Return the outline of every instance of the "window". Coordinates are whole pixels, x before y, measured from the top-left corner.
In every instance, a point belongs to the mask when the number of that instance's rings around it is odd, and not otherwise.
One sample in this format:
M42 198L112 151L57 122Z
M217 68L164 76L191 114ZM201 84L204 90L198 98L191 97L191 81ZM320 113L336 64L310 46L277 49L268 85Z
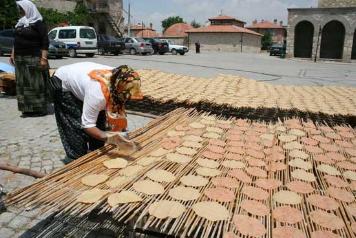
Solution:
M61 39L71 39L76 38L76 30L74 29L69 29L67 30L59 30L59 34L58 38Z
M92 29L80 29L80 38L91 39L95 39L96 37L95 31Z
M50 32L48 36L50 40L54 40L55 39L57 34L57 30L54 30Z

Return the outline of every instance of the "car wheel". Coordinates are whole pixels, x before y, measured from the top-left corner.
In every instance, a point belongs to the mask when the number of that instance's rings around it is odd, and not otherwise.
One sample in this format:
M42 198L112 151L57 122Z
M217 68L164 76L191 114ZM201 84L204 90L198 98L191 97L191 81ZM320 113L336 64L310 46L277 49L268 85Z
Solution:
M90 58L94 57L95 54L93 53L88 53L87 52L86 57L90 57Z
M131 49L130 50L130 54L132 55L136 55L137 51L133 48Z
M180 55L185 55L185 52L181 52Z
M172 49L171 53L174 55L177 55L177 50L173 49Z
M74 49L69 49L69 55L71 58L75 58L77 55L76 50Z
M166 54L163 52L158 53L161 55L162 55Z
M60 55L58 55L54 57L57 59L62 59L64 57Z
M115 52L113 53L115 57L116 56L117 56L121 53L119 52Z
M98 50L98 54L101 55L105 55L105 50L101 48L99 49Z

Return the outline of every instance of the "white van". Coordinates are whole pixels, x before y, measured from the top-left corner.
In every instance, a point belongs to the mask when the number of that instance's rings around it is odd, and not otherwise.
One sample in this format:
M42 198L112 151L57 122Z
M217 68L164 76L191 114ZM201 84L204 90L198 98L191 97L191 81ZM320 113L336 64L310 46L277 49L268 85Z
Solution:
M68 48L68 52L70 57L75 57L79 54L84 54L88 57L93 57L97 52L97 36L94 28L86 26L67 26L65 27L58 27L51 30L48 35L50 40L59 41L64 42Z

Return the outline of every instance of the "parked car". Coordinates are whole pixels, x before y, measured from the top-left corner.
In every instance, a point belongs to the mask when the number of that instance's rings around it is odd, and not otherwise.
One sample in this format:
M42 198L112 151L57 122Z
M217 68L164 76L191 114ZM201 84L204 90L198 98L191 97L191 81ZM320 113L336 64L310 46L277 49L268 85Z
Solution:
M166 53L169 52L169 46L167 42L164 42L159 39L151 38L145 38L143 39L151 44L155 54L160 53L158 54L162 55Z
M123 39L119 39L113 36L105 35L98 35L98 43L97 41L98 49L98 53L102 55L110 53L116 55L120 54L124 49L125 51L125 44L123 41Z
M132 55L140 54L144 55L151 54L153 53L153 49L151 44L145 41L144 39L140 38L130 37L126 37L128 38L124 38L125 48L125 50L131 54Z
M56 58L58 59L64 57L68 55L68 50L65 43L58 41L50 40L50 42L48 50L48 57Z
M270 51L270 56L281 56L281 55L286 53L286 46L281 44L275 44L271 46Z
M4 54L11 54L14 42L14 30L12 29L8 29L6 30L0 31L0 56Z
M97 36L94 28L86 26L67 26L65 27L58 27L51 30L48 35L50 40L61 41L65 43L67 47L69 56L71 57L75 57L79 54L84 54L88 57L93 57L97 52Z
M169 51L174 55L177 55L178 52L180 55L184 55L185 53L189 52L189 51L188 47L180 45L176 45L173 41L165 39L162 39L162 41L168 43L169 47Z

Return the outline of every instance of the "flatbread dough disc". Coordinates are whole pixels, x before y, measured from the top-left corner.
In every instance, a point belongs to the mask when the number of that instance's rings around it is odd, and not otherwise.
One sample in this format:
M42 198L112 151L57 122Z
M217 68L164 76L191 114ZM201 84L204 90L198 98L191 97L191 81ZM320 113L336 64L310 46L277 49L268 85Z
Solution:
M287 184L286 185L287 188L293 192L299 193L302 194L307 194L312 193L314 192L314 188L308 183L300 181L292 181Z
M252 199L260 201L263 200L267 200L269 196L269 193L268 193L264 190L260 188L245 185L242 189L241 193Z
M300 230L296 228L288 226L280 226L282 227L273 228L272 233L272 237L277 238L306 238L305 233Z
M141 158L136 162L137 164L145 167L146 166L148 166L161 160L163 158L159 157L147 156L149 157L145 157Z
M313 222L321 226L322 227L333 230L336 230L344 228L345 224L342 219L335 215L331 213L328 213L320 210L316 210L311 212L310 213L310 217Z
M264 225L262 224L260 220L255 219L255 218L244 215L236 215L233 217L233 221L235 225L238 232L245 236L252 237L260 237L266 234L266 230Z
M88 204L96 203L98 201L104 196L110 192L109 190L103 190L96 188L90 190L82 192L77 198L77 202Z
M191 135L190 135L183 137L183 140L186 141L200 142L204 141L202 140L204 139L199 136Z
M238 188L240 186L240 182L237 179L228 177L215 177L211 179L212 184L214 184L214 186L219 187L234 188Z
M220 187L215 187L213 188L208 188L204 190L204 195L210 199L213 200L220 202L230 202L234 201L235 197L234 192L226 188Z
M294 170L291 174L293 178L308 182L315 182L316 180L316 179L313 173L306 172L306 171L301 169L298 169Z
M211 202L203 201L205 202L200 202L193 205L192 208L193 210L197 215L206 219L213 222L218 221L227 220L230 216L229 211L223 206L216 202Z
M218 139L222 136L221 135L213 132L210 132L203 134L202 137L212 139Z
M321 172L326 173L326 174L334 176L341 175L341 173L334 167L326 164L322 164L317 166L317 170Z
M149 195L155 195L162 194L164 191L164 187L160 184L159 183L148 180L143 180L136 182L133 184L133 188L138 192L140 192Z
M282 135L284 134L280 135L279 134L278 139L282 142L286 142L284 143L291 142L297 140L297 136L291 135L284 135L286 134Z
M307 134L303 131L298 129L291 129L288 133L288 134L293 135L300 137L304 136Z
M207 177L214 177L219 176L222 172L220 170L214 169L204 167L200 167L196 169L196 173L199 175Z
M311 238L341 238L340 236L330 231L325 230L321 231L323 230L317 230L319 231L315 231L311 233Z
M187 186L196 187L202 187L206 185L209 181L209 180L201 176L189 175L185 176L184 176L180 179L181 183Z
M290 161L289 161L288 165L294 167L305 170L309 170L313 168L313 166L311 162L307 162L299 158L295 159L294 159Z
M169 196L173 198L174 199L184 201L190 201L198 199L200 197L200 193L199 190L189 187L179 186L178 187L172 188L169 192Z
M158 182L164 182L169 183L174 181L176 177L175 178L174 174L168 171L160 169L152 169L146 173L146 176L152 180Z
M174 201L165 200L161 200L152 204L151 204L148 210L149 214L155 217L160 219L171 218L177 218L181 216L186 210L185 206L178 202Z
M291 224L295 224L299 222L302 222L303 218L301 211L293 207L285 206L281 206L283 207L278 207L272 211L273 217L273 218L279 222Z
M120 169L125 168L128 164L127 160L120 158L115 158L117 159L108 160L103 162L104 166L108 168L109 169Z
M240 205L242 209L243 209L249 213L258 216L267 216L269 213L269 208L264 204L260 202L252 200L243 200Z
M197 149L202 148L203 146L201 143L192 141L184 141L182 145L184 147L192 148Z
M110 188L115 188L119 187L124 184L130 181L131 179L127 177L123 176L118 176L120 177L117 177L111 180L106 182L106 185Z
M216 124L216 122L212 120L210 120L202 119L200 122L205 125L211 125L211 126Z
M283 145L283 148L287 150L301 150L303 147L303 145L298 142L294 141L292 142L290 142Z
M251 177L246 173L243 170L239 169L235 169L228 172L230 173L227 173L231 176L244 183L251 183L252 181Z
M290 157L295 158L300 158L305 160L309 158L309 155L306 153L300 150L292 150L289 154Z
M335 187L342 188L346 188L350 185L348 183L339 177L329 175L325 175L324 178L328 184L329 184Z
M184 164L189 163L192 159L191 157L183 155L176 153L171 153L167 154L167 160L168 160L174 163Z
M257 186L266 190L272 190L276 189L282 185L282 182L278 180L274 179L257 179L255 182L256 186Z
M356 179L356 172L352 171L348 171L350 170L346 171L343 173L343 175L344 177L350 180L351 180L355 181Z
M263 134L259 137L263 140L265 140L272 141L274 138L274 134Z
M252 176L262 178L266 178L267 176L267 172L264 170L260 168L256 167L247 167L246 170L247 173Z
M191 148L186 147L182 146L184 147L180 147L176 148L176 151L180 154L184 155L191 156L195 155L197 152L196 150Z
M248 162L249 166L254 167L265 167L266 165L266 164L263 160L259 159L256 159L251 157L247 157L244 159Z
M105 182L109 177L108 175L104 175L93 174L85 176L81 179L81 183L87 186L91 186L93 187Z
M136 176L138 174L145 168L139 165L131 165L133 166L129 166L119 171L119 174L123 176L130 177Z
M216 127L208 127L207 126L206 131L215 133L220 134L221 134L225 131L220 128Z
M180 131L170 130L172 131L168 131L167 134L169 137L182 136L186 135L185 134L185 132L184 131Z
M327 192L329 195L329 196L334 198L340 201L344 202L349 203L353 202L355 198L352 193L344 189L337 188L333 187L329 187L327 190Z
M301 203L302 201L302 197L296 193L291 191L283 191L283 190L278 192L273 195L273 199L274 201L279 203L282 204L296 205Z
M194 129L201 129L205 128L205 125L201 123L195 122L191 123L190 122L189 126Z
M133 203L142 201L142 198L135 193L131 191L121 191L120 193L116 193L112 194L108 197L108 203L111 207L115 207L120 204L122 204Z
M208 150L214 153L223 154L225 153L225 149L222 147L213 145L209 145L205 148Z
M197 164L203 167L215 169L219 167L220 164L217 162L213 160L200 158L196 160Z
M222 165L227 168L234 169L241 169L246 167L244 163L240 161L230 160L226 160L222 162Z
M162 148L158 148L160 149L155 150L149 154L151 155L149 156L157 157L161 157L169 153L171 151L169 150L164 149Z
M317 194L312 194L307 197L307 202L314 206L324 210L330 211L335 210L339 208L339 203L334 200L336 199L330 198L330 197Z

